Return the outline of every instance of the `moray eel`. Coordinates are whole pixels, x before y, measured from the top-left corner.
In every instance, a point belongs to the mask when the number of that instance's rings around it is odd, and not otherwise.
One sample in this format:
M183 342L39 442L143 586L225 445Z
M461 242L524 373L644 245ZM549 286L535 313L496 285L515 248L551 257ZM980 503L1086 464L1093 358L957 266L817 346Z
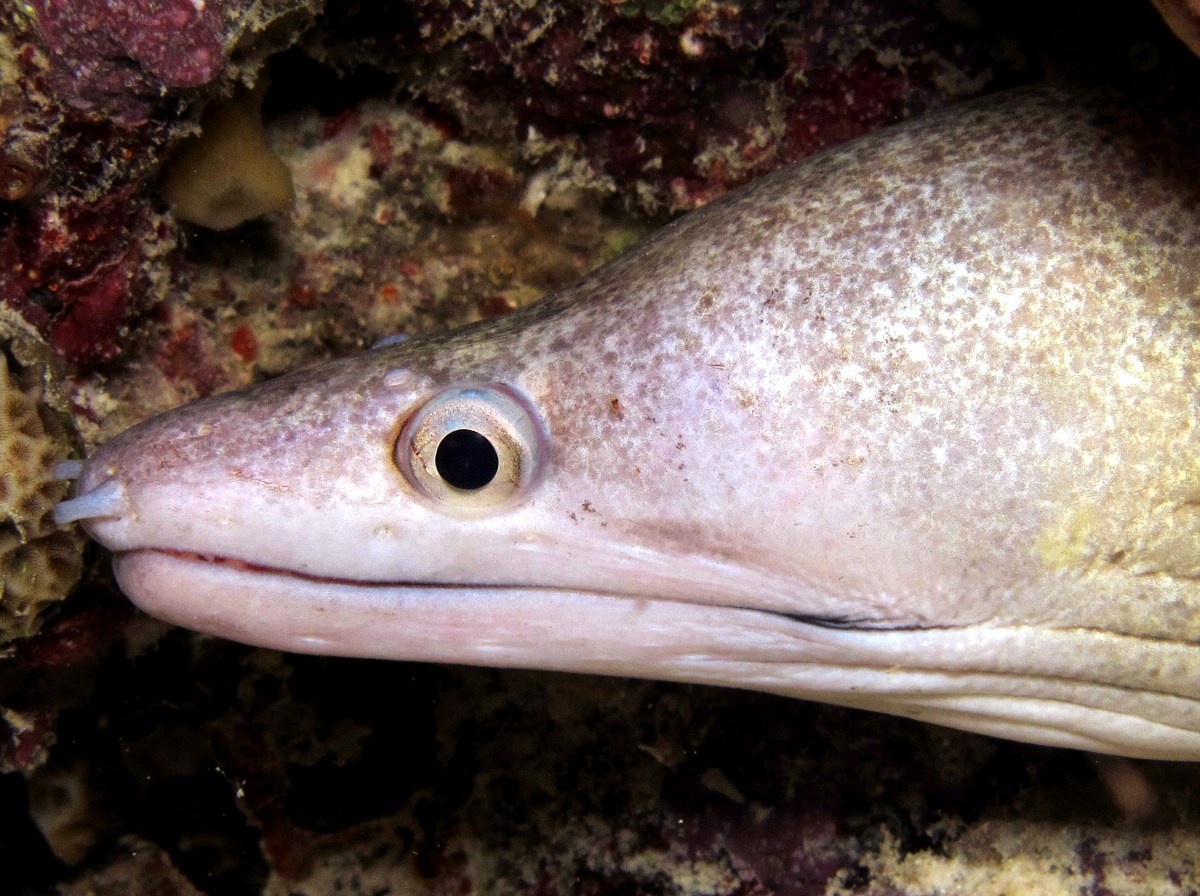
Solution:
M289 651L592 672L736 686L861 707L1014 739L1143 757L1200 759L1200 199L1195 138L1113 102L1047 87L981 100L877 133L783 170L680 220L575 286L504 318L410 340L186 406L141 424L103 445L83 466L76 497L59 508L114 552L115 575L130 599L153 615L206 633Z

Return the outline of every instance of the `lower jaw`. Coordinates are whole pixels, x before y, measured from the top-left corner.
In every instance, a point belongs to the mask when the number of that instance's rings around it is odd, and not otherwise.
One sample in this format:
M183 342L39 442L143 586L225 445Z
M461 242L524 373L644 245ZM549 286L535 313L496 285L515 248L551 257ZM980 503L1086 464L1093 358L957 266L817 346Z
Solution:
M982 628L971 633L975 646L964 668L961 630L851 631L807 625L779 614L744 609L543 588L371 585L305 577L178 553L136 550L113 559L118 581L134 603L153 616L206 633L254 645L296 652L608 674L733 686L811 698L924 719L956 727L1041 743L1155 758L1200 759L1200 707L1181 692L1158 694L1136 680L1106 683L1068 675L1055 665L1086 653L1089 645L1071 632L1045 632L1039 651L1018 650L1030 631ZM1162 651L1173 646L1131 640L1122 650ZM1166 660L1154 654L1138 665L1154 668Z

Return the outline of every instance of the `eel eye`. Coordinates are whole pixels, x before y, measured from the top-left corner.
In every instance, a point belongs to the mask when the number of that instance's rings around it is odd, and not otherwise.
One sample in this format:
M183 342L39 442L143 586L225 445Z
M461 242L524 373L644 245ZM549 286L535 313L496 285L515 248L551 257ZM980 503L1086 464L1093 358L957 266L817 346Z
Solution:
M546 449L543 429L521 398L513 391L498 384L449 389L437 394L416 411L402 429L394 450L395 463L416 488L440 506L469 514L498 507L525 493L535 480L543 464Z

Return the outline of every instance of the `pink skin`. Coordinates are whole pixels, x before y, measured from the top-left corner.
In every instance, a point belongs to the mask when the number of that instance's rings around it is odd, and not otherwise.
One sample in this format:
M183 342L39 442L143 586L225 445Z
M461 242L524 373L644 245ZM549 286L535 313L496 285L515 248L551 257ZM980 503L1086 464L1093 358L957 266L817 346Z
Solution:
M1014 95L886 132L784 171L681 221L572 289L498 322L388 347L165 414L112 440L86 462L78 502L63 507L113 552L123 590L149 613L205 632L286 650L626 674L754 688L862 706L1019 739L1142 756L1200 758L1200 626L1190 610L1200 598L1185 498L1195 490L1200 428L1179 425L1200 399L1200 349L1191 335L1197 307L1184 301L1200 267L1200 226L1170 164L1127 196L1111 173L1137 164L1144 147L1123 142L1086 99L1048 91ZM414 415L447 389L474 388L463 412L491 414L515 400L525 433L511 452L528 476L504 499L482 507L474 493L430 493L407 466Z

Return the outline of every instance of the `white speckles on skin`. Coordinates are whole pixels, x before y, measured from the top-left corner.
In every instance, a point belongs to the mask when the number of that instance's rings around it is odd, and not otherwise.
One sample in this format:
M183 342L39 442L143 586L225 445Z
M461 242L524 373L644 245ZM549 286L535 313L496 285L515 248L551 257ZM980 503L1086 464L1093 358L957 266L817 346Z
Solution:
M453 333L414 339L160 417L105 447L89 472L115 466L142 520L94 521L92 531L118 551L150 544L345 580L407 584L385 599L362 587L340 607L362 653L665 675L844 700L1028 739L1155 755L1200 756L1200 199L1194 134L1175 142L1146 105L1133 112L1105 99L1049 90L995 98L873 136L787 169L676 223L573 288L515 314ZM539 486L497 516L465 521L415 497L391 459L401 425L435 390L481 381L518 389L545 419L549 457ZM134 580L144 604L175 602L188 580L163 580ZM218 505L225 527L179 511L187 501ZM225 581L203 595L241 613L240 593ZM288 628L300 584L284 581L279 620ZM238 621L229 631L262 625L261 641L288 646L265 622ZM218 429L210 439L181 438L213 420Z
M894 594L909 573L914 587L927 571L908 568L894 538L910 526L939 543L944 561L968 550L964 541L1014 544L1004 575L1017 579L1045 574L1035 541L1053 515L1029 513L1023 548L1011 510L1085 501L1129 501L1161 487L1163 458L1181 456L1183 443L1162 414L1172 402L1195 408L1198 354L1175 343L1167 352L1172 367L1146 374L1143 356L1182 312L1180 284L1195 284L1197 222L1191 199L1177 182L1142 180L1137 197L1124 196L1114 171L1139 164L1148 148L1124 143L1115 123L1081 103L1065 114L1055 102L1019 108L1020 125L995 129L992 114L1010 99L957 119L953 134L936 119L830 154L676 226L683 232L654 241L579 290L587 309L571 316L576 348L601 333L601 365L585 349L564 354L557 382L600 377L625 410L656 421L674 406L700 416L706 430L688 441L705 445L714 423L765 447L748 453L765 466L783 445L826 483L840 483L865 505L912 508L891 524L867 579ZM654 428L633 431L594 417L586 439L576 426L590 415L567 394L549 396L567 431L562 450L586 456L586 477L609 477L608 491L630 507L699 500L718 487L739 492L743 507L779 506L772 494L796 494L802 526L824 526L800 482L727 480L746 469L721 463L690 465L686 484L650 464L627 493L591 440L610 438L640 460L671 455L652 446ZM1104 518L1096 543L1138 542L1136 504ZM921 519L917 508L942 505L949 489L962 497L936 521ZM865 568L836 550L823 554L829 569ZM710 537L728 540L732 507ZM968 619L983 614L961 597L956 604ZM1062 622L1086 615L1063 606L1054 610ZM1175 623L1142 621L1147 630L1170 631ZM721 377L688 362L694 358L719 367ZM999 610L1016 618L1027 609L1015 603ZM1196 462L1182 478L1195 483ZM546 338L533 328L530 346ZM1104 478L1080 483L1081 473Z
M929 354L924 342L920 341L910 341L903 346L908 355L909 359L917 363L924 364L929 361ZM896 339L901 338L901 334L897 333Z

